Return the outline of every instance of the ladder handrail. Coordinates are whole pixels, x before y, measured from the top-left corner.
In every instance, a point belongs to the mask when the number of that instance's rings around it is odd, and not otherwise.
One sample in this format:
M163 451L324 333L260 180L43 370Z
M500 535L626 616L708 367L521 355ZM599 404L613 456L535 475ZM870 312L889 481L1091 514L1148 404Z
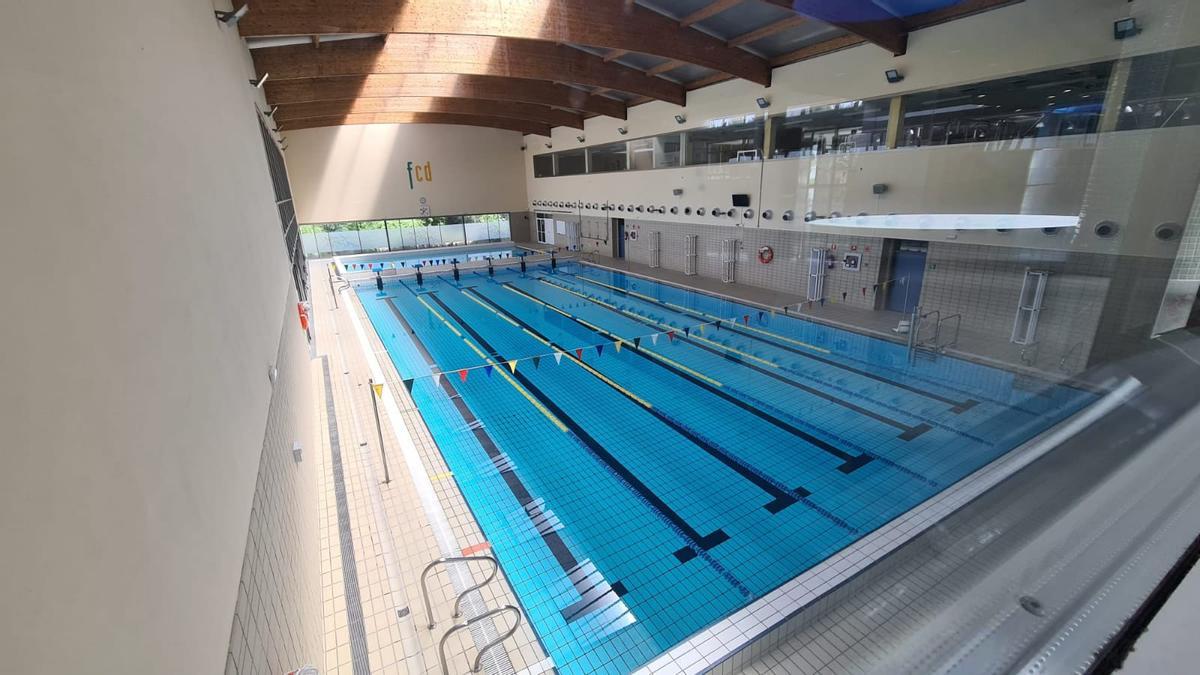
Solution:
M467 563L475 561L485 561L492 563L492 570L485 580L466 589L457 595L455 600L453 618L458 618L461 614L460 609L463 598L469 593L485 586L497 577L499 569L498 561L491 555L477 555L475 556L454 556L438 558L426 565L421 574L420 581L428 622L427 627L432 630L436 625L429 597L429 593L426 581L429 572L436 566L449 563Z
M439 659L443 675L449 675L449 671L445 656L444 647L449 637L457 631L469 627L473 624L496 615L510 611L514 613L515 619L513 625L503 634L484 645L477 653L471 672L479 672L481 668L484 654L515 634L521 623L521 613L519 609L511 604L493 609L459 624L455 624L444 634L439 643Z

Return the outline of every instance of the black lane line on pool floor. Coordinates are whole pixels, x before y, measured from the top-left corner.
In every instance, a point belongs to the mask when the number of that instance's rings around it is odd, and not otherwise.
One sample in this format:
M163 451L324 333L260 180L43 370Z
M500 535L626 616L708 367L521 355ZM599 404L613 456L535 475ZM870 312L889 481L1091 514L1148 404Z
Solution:
M813 494L803 487L788 488L781 482L767 476L759 470L744 463L720 447L697 434L686 426L656 408L648 407L621 388L609 384L613 389L671 428L710 455L772 497L772 501L762 507L771 514L775 514ZM472 295L493 308L500 314L509 318L531 334L547 342L553 348L563 352L566 357L578 362L577 358L573 357L569 349L552 341L546 336L490 299L472 290ZM638 354L649 361L651 359L643 354ZM581 362L581 367L590 368Z
M627 589L620 580L610 585L601 575L578 574L583 568L556 530L543 531L538 527L537 516L544 512L536 507L536 501L511 466L506 466L506 456L498 447L447 377L442 377L439 384L497 469L508 488L525 512L567 577L573 584L581 600L562 610L564 620L569 623L601 609L605 609L627 593ZM438 368L435 360L412 326L395 305L391 298L387 298L387 303L395 317L409 334L422 357L431 369Z
M702 350L796 388L857 413L901 430L898 438L905 441L913 440L932 428L929 424L923 422L917 425L909 425L876 412L838 398L830 394L751 363L735 355L705 345L685 333L676 337ZM626 315L630 319L661 331L660 326L648 319L638 318ZM545 277L539 277L538 281L543 281ZM565 288L559 287L568 292L572 292Z
M908 430L897 436L902 440L908 441L935 427L989 447L994 446L994 442L935 419L922 422L913 428L898 422L894 426ZM554 283L546 276L535 277L535 279L570 294L576 295L607 310L621 313L626 318L660 330L663 325L674 328L668 324L663 324L649 318L624 309L606 306L604 302L586 294L582 289L573 289L564 284ZM721 357L757 370L782 382L803 388L804 385L772 371L761 369L743 360L736 355L723 352L716 348L710 348L694 340L695 336L679 335L677 332L676 337ZM876 405L903 414L917 416L896 405L869 398ZM816 379L812 376L789 368L780 366L781 371L809 379ZM833 389L844 392L849 396L857 395L843 386L833 384L826 384ZM858 406L834 397L833 401L858 412ZM869 414L873 411L859 411Z
M697 557L697 550L706 551L728 540L729 536L720 528L706 535L702 535L696 530L622 464L600 443L521 373L514 371L513 376L544 406L571 430L583 444L627 485L631 487L642 499L660 513L690 543L673 554L682 563ZM503 366L507 361L472 327L440 299L436 291L428 291L425 295L430 298L450 316L460 327L486 350Z
M842 450L825 441L814 436L775 416L760 409L682 370L663 363L663 367L669 368L679 376L699 387L766 421L771 424L806 441L824 452L842 460L843 464L837 468L843 473L849 474L872 461L873 457L865 454L853 455ZM586 328L592 329L564 311L565 316ZM502 284L521 294L525 293L508 282ZM683 339L678 334L676 338ZM639 351L635 346L634 351Z
M743 336L828 365L850 372L950 405L952 413L959 414L977 406L979 401L972 399L959 401L910 385L900 382L816 355L740 329L735 322L722 321L722 327ZM630 292L580 275L563 272L576 279L602 287L625 296ZM635 299L657 305L668 311L696 315L694 310L669 306L660 301L639 296Z
M368 658L368 648L360 592L347 497L334 398L328 356L321 355L333 478L338 525L339 544L347 618L347 627L350 645L352 672L356 675L369 675L371 671Z

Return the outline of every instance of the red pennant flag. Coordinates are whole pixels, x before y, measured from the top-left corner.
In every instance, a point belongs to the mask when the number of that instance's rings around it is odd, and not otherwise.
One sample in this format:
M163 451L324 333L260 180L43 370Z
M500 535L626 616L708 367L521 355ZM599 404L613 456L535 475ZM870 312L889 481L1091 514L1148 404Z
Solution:
M749 316L748 314L742 316L744 324L748 324L749 320Z
M575 351L576 355L579 360L582 360L583 351L582 348L577 348Z
M465 382L468 376L468 371L465 369L463 369L457 372L460 378L460 381Z
M670 341L673 341L675 336L675 332L673 331L668 331L667 335Z

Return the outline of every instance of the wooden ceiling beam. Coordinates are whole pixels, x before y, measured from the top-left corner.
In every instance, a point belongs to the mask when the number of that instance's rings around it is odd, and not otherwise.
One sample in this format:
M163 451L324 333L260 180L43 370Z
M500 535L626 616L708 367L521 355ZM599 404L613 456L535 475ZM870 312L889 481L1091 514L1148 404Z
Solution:
M761 0L794 11L801 15L835 26L888 50L894 55L902 55L906 52L909 27L903 20L893 15L871 0Z
M510 118L554 126L563 126L583 129L583 118L578 114L529 103L497 101L443 97L415 97L363 98L343 100L330 100L280 105L273 118L278 122L287 122L293 120L355 114L398 113L434 113L461 114Z
M632 52L628 50L618 49L612 49L602 56L602 60L606 62L610 62L620 58Z
M266 99L273 105L281 105L331 100L408 97L444 97L490 101L506 101L547 106L626 119L626 105L611 98L592 95L577 89L540 81L502 77L443 74L383 75L303 79L278 82L268 81L265 86Z
M716 15L734 7L746 0L716 0L685 16L679 19L679 25L682 27L687 27Z
M669 60L654 66L644 71L647 76L656 76L686 65L680 61Z
M798 15L794 15L775 21L757 29L732 37L727 41L727 45L734 47L745 45L790 29L806 23L808 18Z
M239 21L238 28L242 37L259 37L343 33L449 34L519 38L645 53L699 65L769 86L771 69L766 60L742 50L730 49L717 38L686 28L670 18L636 4L609 0L491 0L481 6L478 0L358 0L351 2L300 0L255 0L252 11ZM719 0L717 4L736 5L728 0Z
M279 82L294 79L380 74L428 74L445 73L499 76L526 79L568 82L644 95L682 106L687 96L682 86L657 78L646 78L642 71L614 63L606 63L600 57L569 47L560 47L548 42L484 36L392 34L383 39L348 40L327 43L319 51L300 45L253 49L253 59L257 73L270 73L270 81Z
M436 113L377 113L373 114L352 114L300 119L287 122L284 127L290 132L299 129L349 125L374 124L448 124L495 128L515 131L525 134L534 134L548 137L551 131L547 125L507 118L485 116Z

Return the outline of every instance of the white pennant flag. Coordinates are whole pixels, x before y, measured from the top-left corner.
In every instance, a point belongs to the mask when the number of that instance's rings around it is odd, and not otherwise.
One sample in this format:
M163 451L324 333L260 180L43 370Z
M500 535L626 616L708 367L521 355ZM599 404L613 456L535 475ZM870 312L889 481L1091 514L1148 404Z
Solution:
M433 383L435 387L439 385L442 374L441 372L433 372Z
M557 350L554 354L554 359L555 357L556 364L560 364L563 353Z
M652 334L651 339L652 337L652 344L657 344L657 341L659 337L659 333L654 333L656 334Z

